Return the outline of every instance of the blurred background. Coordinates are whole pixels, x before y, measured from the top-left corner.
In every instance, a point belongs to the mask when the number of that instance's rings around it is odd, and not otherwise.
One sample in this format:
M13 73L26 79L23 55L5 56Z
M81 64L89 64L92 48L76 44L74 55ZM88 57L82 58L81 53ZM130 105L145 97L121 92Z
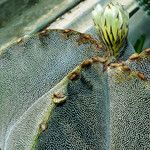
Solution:
M82 32L87 32L94 33L93 29L93 24L91 14L91 12L98 2L101 6L105 6L111 0L0 0L0 50L8 46L17 40L19 41L20 37L26 37L33 33L41 30L45 28L56 29L72 28L73 29ZM150 47L150 18L148 14L149 12L150 0L112 0L112 2L117 2L123 5L130 14L129 38L129 39L133 45L136 43L137 39L141 37L141 35L144 36L145 41L144 44L144 48Z

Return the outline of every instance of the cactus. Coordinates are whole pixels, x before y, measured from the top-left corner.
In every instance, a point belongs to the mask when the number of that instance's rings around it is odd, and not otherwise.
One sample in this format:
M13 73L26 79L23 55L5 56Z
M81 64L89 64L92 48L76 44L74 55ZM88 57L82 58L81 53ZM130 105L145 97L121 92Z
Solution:
M4 49L1 53L0 77L1 81L1 87L0 91L1 97L0 103L2 104L0 111L1 116L0 119L1 120L0 125L0 142L1 148L5 144L5 140L11 129L13 125L20 117L36 100L47 92L65 76L65 75L82 61L91 57L94 55L102 55L104 51L98 51L98 46L97 42L93 39L88 39L89 36L70 30L52 30L49 32L46 30L28 39L22 39L18 42L7 49Z
M149 149L149 136L150 132L149 128L150 120L149 115L150 91L150 87L149 74L150 76L149 67L149 57L145 51L139 55L135 54L130 57L125 64L120 64L115 68L110 70L109 76L110 94L110 136L111 134L110 141L110 149L114 150L125 149Z
M109 150L150 149L149 141L150 131L149 127L150 123L150 60L150 49L146 49L139 54L135 53L129 56L133 52L133 48L127 40L125 34L118 46L114 45L112 50L110 45L105 40L97 41L90 35L81 33L68 29L64 30L44 30L27 39L21 39L15 44L3 50L0 55L0 86L1 96L0 103L2 106L0 110L0 146L2 150L19 150L30 149L43 150L50 149L54 150L75 149ZM99 30L98 26L96 26L99 36L104 39ZM120 13L125 11L119 6L117 8Z

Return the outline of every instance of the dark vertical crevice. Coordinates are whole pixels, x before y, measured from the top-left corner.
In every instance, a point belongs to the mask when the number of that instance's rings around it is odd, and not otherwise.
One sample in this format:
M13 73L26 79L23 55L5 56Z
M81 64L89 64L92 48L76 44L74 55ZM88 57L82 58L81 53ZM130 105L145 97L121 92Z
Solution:
M139 9L139 7L136 7L136 8L132 10L129 14L129 18L131 18Z

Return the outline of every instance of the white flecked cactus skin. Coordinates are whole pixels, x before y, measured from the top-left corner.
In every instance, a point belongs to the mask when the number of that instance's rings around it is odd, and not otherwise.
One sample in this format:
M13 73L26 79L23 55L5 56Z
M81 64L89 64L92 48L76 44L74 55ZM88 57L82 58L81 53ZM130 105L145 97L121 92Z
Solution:
M117 57L115 56L115 63L111 62L110 57L114 56L109 50L103 41L97 41L90 35L81 33L69 29L65 30L45 30L27 39L23 39L3 51L0 55L0 103L2 107L0 109L0 148L3 150L28 150L32 149L43 150L105 150L145 150L150 149L150 67L150 49L145 50L139 54L136 53L129 56L133 51L132 46L123 44L117 51Z

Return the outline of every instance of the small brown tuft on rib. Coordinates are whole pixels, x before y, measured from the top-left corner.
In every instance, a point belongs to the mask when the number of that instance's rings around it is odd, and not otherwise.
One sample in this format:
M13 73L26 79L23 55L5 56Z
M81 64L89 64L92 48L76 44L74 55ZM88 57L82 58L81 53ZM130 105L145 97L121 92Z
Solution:
M88 34L84 34L83 38L87 39L91 39L91 36Z
M48 128L48 124L46 123L41 123L39 126L39 127L42 132L46 130Z
M66 29L62 32L64 33L68 33L72 31L71 29Z
M136 53L134 54L129 57L129 60L139 60L140 59L140 55Z
M93 56L95 57L92 57L93 62L96 63L94 62L106 63L107 59L102 57L97 56Z
M143 73L138 72L137 75L141 80L146 80L146 79Z
M96 50L99 50L103 48L101 47L103 47L101 43L98 43L98 41L94 39L91 35L87 34L80 33L79 37L76 41L78 44L79 45L83 44L88 43L94 44L96 46Z
M99 62L99 57L97 56L93 56L95 57L92 57L93 62L96 63L94 62Z
M17 44L24 42L23 41L23 39L22 38L18 38L17 40Z
M117 63L111 63L110 66L111 68L115 68L121 66L123 64Z
M66 97L68 97L61 91L55 91L57 92L53 93L52 97L51 97L55 105L59 105L64 103L66 101Z
M81 67L83 68L88 67L92 65L93 61L92 59L88 59L86 60L81 63Z
M103 72L105 72L108 68L110 65L111 64L108 64L107 62L103 64Z
M122 71L126 72L130 72L132 70L127 66L123 65L121 68Z
M71 72L68 76L69 80L73 81L74 80L78 79L78 78L80 74L79 72L73 71L75 72Z
M48 34L48 29L46 29L40 32L39 33L40 36L47 36Z
M53 94L53 97L60 99L60 98L64 98L65 97L64 93L60 92L57 92Z
M150 48L148 48L144 50L145 53L149 55L150 55Z

